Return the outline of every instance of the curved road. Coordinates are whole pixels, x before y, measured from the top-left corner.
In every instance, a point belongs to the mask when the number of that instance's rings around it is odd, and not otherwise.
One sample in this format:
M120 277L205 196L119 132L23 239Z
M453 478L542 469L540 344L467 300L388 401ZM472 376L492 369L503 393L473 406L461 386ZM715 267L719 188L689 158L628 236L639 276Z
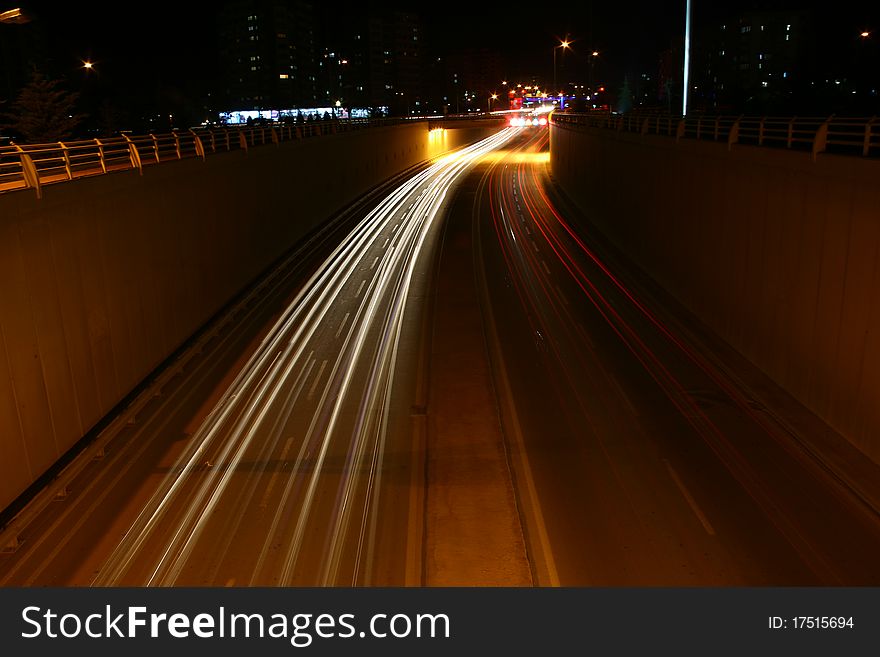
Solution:
M847 452L844 462L859 468L858 480L849 478L815 450L814 437L832 432L818 424L811 435L798 435L786 417L805 413L791 402L775 408L745 381L756 378L747 365L724 351L699 325L601 238L579 212L553 193L545 132L523 132L509 152L484 170L474 211L484 309L500 398L531 549L542 584L594 585L860 585L880 583L880 517L861 487L876 489L880 468L838 440L836 447Z
M492 137L448 155L363 202L344 224L355 225L302 285L279 274L278 297L285 288L299 291L283 305L275 301L277 317L271 328L243 327L253 343L246 350L231 333L216 336L209 358L200 359L182 382L156 392L156 399L122 438L110 443L102 463L86 469L62 506L41 516L24 531L22 546L14 555L0 556L0 584L192 585L401 585L412 579L423 537L416 507L423 468L413 466L425 457L413 445L412 414L417 401L424 300L447 193L474 162L506 141L513 131L503 130ZM310 244L289 259L288 268L314 257L319 246ZM188 402L195 389L214 388L214 394ZM239 322L246 324L251 314L267 317L244 306ZM319 244L325 248L331 238L320 235ZM175 414L186 419L168 427ZM215 358L226 366L214 368Z

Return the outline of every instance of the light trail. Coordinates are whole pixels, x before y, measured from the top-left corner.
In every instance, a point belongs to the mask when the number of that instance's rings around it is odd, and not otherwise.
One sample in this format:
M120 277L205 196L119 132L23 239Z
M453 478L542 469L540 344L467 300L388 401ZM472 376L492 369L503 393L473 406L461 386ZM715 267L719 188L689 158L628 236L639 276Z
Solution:
M522 149L543 149L546 139L538 138L497 160L485 178L493 244L512 297L537 351L538 368L517 364L532 377L542 372L539 384L519 383L519 390L531 390L534 399L519 398L519 406L551 407L565 413L559 427L571 434L571 444L592 456L582 462L594 482L580 472L566 490L571 500L571 490L614 501L614 518L596 514L580 540L608 560L608 545L659 545L631 560L612 555L620 570L590 565L590 552L578 551L579 563L568 567L587 583L625 581L632 568L643 568L641 584L663 573L663 564L689 563L707 578L657 581L699 583L806 582L836 584L860 581L865 568L852 567L880 541L879 515L833 473L773 412L755 403L755 395L682 319L678 319L619 265L608 265L609 250L583 224L576 229L550 199L541 158ZM760 531L774 551L773 557L742 552ZM691 528L671 541L669 526L681 522ZM769 563L778 571L789 568L779 580L765 579ZM702 535L692 533L694 521L684 520L683 508L697 518ZM722 499L703 493L720 489L720 479L729 497ZM541 428L529 438L541 456ZM548 499L546 475L537 495ZM553 407L541 398L565 400ZM550 471L566 468L568 463L556 462ZM604 529L610 536L597 538Z
M485 154L505 143L513 132L509 129L439 160L389 193L353 230L306 283L188 443L177 462L93 581L94 585L136 584L141 585L209 584L230 579L251 584L356 584L369 581L380 520L377 499L382 490L385 453L390 427L400 346L411 287L429 233L441 214L446 194L455 181Z

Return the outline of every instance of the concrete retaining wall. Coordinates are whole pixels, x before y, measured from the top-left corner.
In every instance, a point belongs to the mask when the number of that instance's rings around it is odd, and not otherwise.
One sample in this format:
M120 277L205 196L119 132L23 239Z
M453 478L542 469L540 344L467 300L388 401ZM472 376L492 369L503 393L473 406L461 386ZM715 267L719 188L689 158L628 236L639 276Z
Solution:
M6 507L94 426L111 409L219 309L302 236L371 187L417 162L488 135L492 128L461 125L461 129L429 132L425 123L378 128L210 156L203 162L195 158L146 168L142 177L132 171L85 179L44 187L42 201L29 190L0 195L0 510Z
M553 126L551 133L551 161L554 177L610 239L710 327L869 456L880 463L880 225L880 161L821 154L815 164L809 154L744 146L728 151L726 145L581 128Z

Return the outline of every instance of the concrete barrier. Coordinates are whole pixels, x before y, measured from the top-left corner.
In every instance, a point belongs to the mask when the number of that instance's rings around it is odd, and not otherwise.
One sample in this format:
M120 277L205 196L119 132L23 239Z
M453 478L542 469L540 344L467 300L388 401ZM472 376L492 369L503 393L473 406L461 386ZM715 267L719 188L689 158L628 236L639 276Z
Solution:
M726 145L584 128L553 126L551 130L551 164L554 177L597 226L618 246L706 324L875 461L880 462L880 188L880 161L824 154L813 164L810 154L744 146L728 150Z
M372 129L207 156L207 160L190 159L147 167L142 178L134 170L46 186L41 201L29 190L0 195L0 510L7 507L218 310L308 232L371 187L414 164L490 134L496 128L462 125L460 129L428 131L426 123Z

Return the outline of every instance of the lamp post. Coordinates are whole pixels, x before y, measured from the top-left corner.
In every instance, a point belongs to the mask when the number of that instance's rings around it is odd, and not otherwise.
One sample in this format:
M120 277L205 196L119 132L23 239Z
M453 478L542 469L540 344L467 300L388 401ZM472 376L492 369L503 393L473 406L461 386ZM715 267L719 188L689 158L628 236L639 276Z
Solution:
M593 75L595 59L599 56L599 51L594 50L590 53L589 60L589 78L588 85L589 93L592 94L593 90Z
M557 49L562 49L564 50L570 48L570 43L567 39L562 41L559 45L553 47L553 71L554 89L558 88L557 81L556 54Z
M686 0L685 29L684 50L683 83L682 114L683 117L687 116L687 112L689 89L690 55L690 40L691 18L691 0Z
M489 113L493 112L492 111L492 107L493 101L497 100L498 98L498 93L494 93L490 95L489 100Z

